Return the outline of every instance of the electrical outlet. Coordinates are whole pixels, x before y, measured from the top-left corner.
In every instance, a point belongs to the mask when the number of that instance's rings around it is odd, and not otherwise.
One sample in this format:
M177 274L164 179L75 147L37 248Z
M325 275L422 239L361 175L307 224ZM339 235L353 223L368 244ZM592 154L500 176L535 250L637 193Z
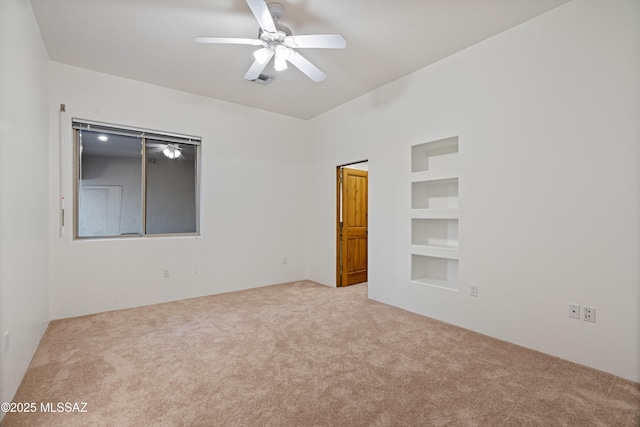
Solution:
M478 289L477 285L470 285L470 296L475 297L479 296L478 295Z
M575 304L569 304L569 317L571 318L580 319L580 306Z
M3 345L3 354L6 354L9 350L9 333L8 331L3 334L3 342L2 347Z
M283 257L283 264L287 264L287 257Z
M170 276L170 270L168 269L163 269L163 278L169 278Z
M594 308L588 307L584 307L584 320L590 322L595 323L596 321L596 309Z

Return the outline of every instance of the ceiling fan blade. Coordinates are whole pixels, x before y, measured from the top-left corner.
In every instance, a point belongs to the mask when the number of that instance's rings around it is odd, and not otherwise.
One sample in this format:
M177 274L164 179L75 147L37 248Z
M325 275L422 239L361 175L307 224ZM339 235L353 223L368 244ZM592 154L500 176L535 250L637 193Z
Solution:
M277 32L276 27L270 12L267 5L264 0L246 0L247 3L262 30L273 33Z
M195 40L197 43L210 44L208 43L219 44L236 44L253 45L257 46L264 45L264 42L258 39L237 38L217 37L196 37Z
M247 80L252 80L250 81L256 80L267 65L273 56L275 52L271 51L268 56L266 60L262 61L255 60L244 77Z
M290 56L287 60L291 63L315 82L323 81L326 77L326 75L314 65L301 55L295 51L292 50Z
M308 35L288 36L284 38L285 45L294 48L323 48L342 49L346 48L346 41L341 34L324 34L322 35Z

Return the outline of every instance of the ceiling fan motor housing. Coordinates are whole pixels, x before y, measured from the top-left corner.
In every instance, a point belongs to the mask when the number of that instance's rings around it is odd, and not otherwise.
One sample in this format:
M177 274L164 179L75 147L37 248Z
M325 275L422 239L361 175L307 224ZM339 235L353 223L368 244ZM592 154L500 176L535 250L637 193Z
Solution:
M267 6L272 17L275 26L277 30L277 36L276 40L283 41L285 36L292 36L292 31L286 26L280 23L279 20L284 16L285 12L285 8L282 4L278 3L271 3ZM263 35L263 29L259 27L258 36L261 40L268 41L274 41L274 36L268 35L266 33L264 38Z
M282 4L278 3L271 3L269 4L268 5L268 9L270 13L274 20L275 21L279 20L280 19L284 16L285 12L285 8Z

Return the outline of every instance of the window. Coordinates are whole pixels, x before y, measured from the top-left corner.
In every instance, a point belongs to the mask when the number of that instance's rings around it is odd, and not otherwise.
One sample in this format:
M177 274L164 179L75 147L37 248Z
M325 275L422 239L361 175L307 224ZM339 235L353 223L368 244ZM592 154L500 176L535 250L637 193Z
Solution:
M193 235L199 232L199 172L200 138L97 123L74 119L76 157L75 226L75 238L84 238L125 236L171 235L182 234Z

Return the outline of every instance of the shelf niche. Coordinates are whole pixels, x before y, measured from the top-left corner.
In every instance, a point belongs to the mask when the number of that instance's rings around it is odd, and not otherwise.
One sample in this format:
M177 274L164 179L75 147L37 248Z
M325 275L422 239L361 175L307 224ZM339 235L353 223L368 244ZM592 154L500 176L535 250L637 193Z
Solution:
M458 168L458 136L412 146L412 172L429 172L438 170Z
M459 151L458 136L415 145L411 150L411 282L451 290L458 290L459 251L459 194Z
M411 280L418 283L445 288L455 290L457 289L458 277L458 260L426 256L412 254L412 263Z
M412 209L458 209L458 178L429 181L424 181L412 182Z
M458 237L458 219L420 219L414 218L412 221L412 245L451 249L458 249L459 244Z

